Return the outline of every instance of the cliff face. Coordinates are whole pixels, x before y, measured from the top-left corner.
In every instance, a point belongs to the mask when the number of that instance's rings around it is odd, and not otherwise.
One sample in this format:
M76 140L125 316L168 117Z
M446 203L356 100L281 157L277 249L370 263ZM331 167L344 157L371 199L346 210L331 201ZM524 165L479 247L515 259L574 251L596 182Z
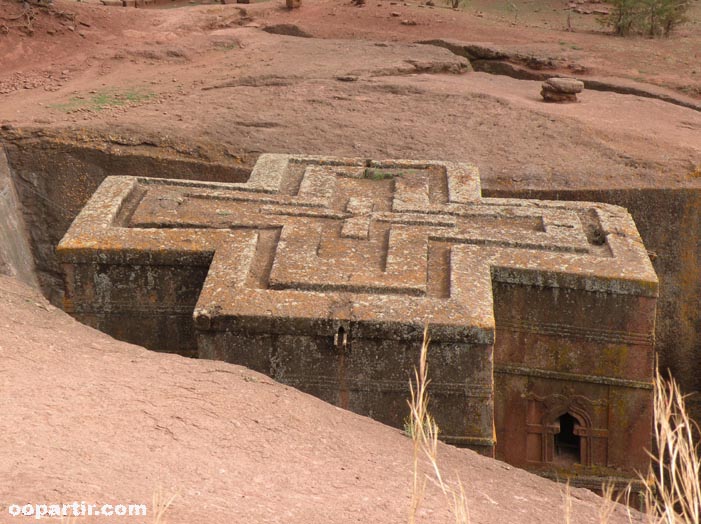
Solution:
M0 274L12 276L25 283L32 286L37 285L34 269L33 259L21 210L10 174L10 168L3 148L0 146Z

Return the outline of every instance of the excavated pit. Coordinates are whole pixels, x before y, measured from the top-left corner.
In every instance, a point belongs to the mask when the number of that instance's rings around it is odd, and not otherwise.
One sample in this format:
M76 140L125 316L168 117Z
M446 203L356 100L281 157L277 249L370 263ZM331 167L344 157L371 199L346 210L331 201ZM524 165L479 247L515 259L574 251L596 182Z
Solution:
M7 160L4 178L0 169L0 271L40 287L44 295L56 306L62 307L64 279L54 250L75 217L105 177L112 175L128 175L227 182L246 182L258 153L237 154L202 143L176 144L163 142L133 141L118 137L96 136L70 136L16 132L3 140ZM604 190L536 188L499 188L484 181L483 195L489 196L562 200L596 201L625 206L633 216L660 280L660 293L656 326L656 345L662 365L669 368L689 394L701 389L701 320L701 190L690 188L637 188ZM696 419L701 418L701 402L691 396L689 404Z
M169 148L143 144L126 146L109 142L76 142L50 138L26 137L4 145L12 185L26 233L28 249L18 252L14 246L12 253L0 253L0 257L20 261L19 253L31 253L35 278L43 294L56 306L62 306L63 290L63 278L55 253L55 248L76 216L103 180L109 175L123 175L225 182L244 182L250 173L249 160L240 157L224 160L208 161L196 158L197 153L189 155ZM27 265L23 264L22 275L29 275ZM11 227L15 234L20 234L16 227ZM23 243L14 241L13 245Z

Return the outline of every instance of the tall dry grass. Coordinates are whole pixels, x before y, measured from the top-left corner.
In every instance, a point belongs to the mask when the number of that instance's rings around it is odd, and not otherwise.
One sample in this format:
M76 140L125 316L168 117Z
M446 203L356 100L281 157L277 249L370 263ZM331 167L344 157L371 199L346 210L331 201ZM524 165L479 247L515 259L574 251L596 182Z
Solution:
M458 476L453 483L445 480L441 472L438 461L438 441L439 429L434 419L429 412L428 377L428 365L427 360L430 341L427 325L424 330L422 346L420 352L418 369L414 368L414 380L410 382L410 398L409 402L410 414L408 430L413 442L413 467L412 494L409 515L409 524L415 524L418 511L424 497L427 481L437 486L445 497L455 520L455 524L470 524L469 510L463 485Z
M664 378L656 365L653 383L653 405L655 452L650 452L651 464L646 475L639 475L645 487L643 494L644 517L648 524L701 524L701 462L699 458L698 442L695 442L695 435L700 434L698 425L689 416L685 401L685 397L671 374ZM628 511L629 521L631 522L629 499L631 492L631 484L613 501L613 486L604 485L603 492L605 501L602 507L600 524L606 524L612 514L613 502L622 502Z
M652 463L646 475L640 475L645 484L644 503L645 516L649 524L701 524L701 464L694 436L701 433L697 424L689 417L684 398L677 383L671 376L665 380L656 366L653 386L654 430L656 453L650 453ZM438 463L438 441L439 429L429 410L429 384L427 359L430 341L426 325L419 360L419 366L414 371L414 380L410 382L410 416L408 430L413 442L413 473L411 502L408 523L414 524L425 493L427 481L438 486L445 496L457 524L466 524L470 522L469 509L464 489L458 476L453 483L445 481ZM617 493L610 481L602 486L603 498L599 516L599 524L606 524L610 522L619 503L625 507L629 522L633 521L630 507L631 485ZM568 482L563 493L563 519L566 524L572 521L572 498Z
M651 524L699 524L701 520L701 484L699 478L701 471L698 448L694 435L699 433L699 426L689 417L685 402L685 398L671 374L666 380L656 367L654 382L654 431L656 451L650 454L652 461L646 480L645 505L646 513Z
M602 486L602 502L599 511L599 524L608 524L612 519L617 509L621 506L625 509L627 516L628 523L632 524L634 520L631 507L632 483L628 483L626 487L621 490L617 489L613 481L605 481Z

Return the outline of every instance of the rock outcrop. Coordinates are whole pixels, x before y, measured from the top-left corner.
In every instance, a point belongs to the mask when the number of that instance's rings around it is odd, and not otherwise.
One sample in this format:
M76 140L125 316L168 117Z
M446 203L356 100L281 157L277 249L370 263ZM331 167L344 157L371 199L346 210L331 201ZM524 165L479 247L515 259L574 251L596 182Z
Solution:
M546 80L542 85L541 95L546 102L555 102L564 103L577 101L577 94L581 92L584 88L584 83L574 78L555 77Z

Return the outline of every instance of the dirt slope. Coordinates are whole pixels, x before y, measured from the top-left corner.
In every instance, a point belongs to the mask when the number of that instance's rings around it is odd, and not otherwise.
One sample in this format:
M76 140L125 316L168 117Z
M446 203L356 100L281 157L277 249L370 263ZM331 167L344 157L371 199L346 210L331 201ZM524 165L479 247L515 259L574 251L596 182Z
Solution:
M179 494L168 513L169 524L252 522L319 523L364 522L405 523L410 493L411 441L400 432L329 405L238 366L155 353L120 342L76 322L15 281L0 276L0 472L0 512L3 522L14 524L28 519L8 519L8 504L85 501L91 503L150 503L154 491ZM444 471L458 474L466 486L472 523L550 523L565 522L561 488L554 483L464 450L441 446ZM597 523L600 499L586 490L572 490L572 522ZM443 497L429 484L420 522L452 522Z
M452 38L466 41L499 44L523 54L551 58L566 68L571 63L583 74L622 77L679 89L701 97L701 6L694 5L689 13L690 22L680 27L669 40L655 40L644 38L619 38L606 35L594 16L581 16L566 8L569 2L562 0L471 0L463 3L464 9L454 10L447 8L447 2L436 0L433 6L427 6L422 2L409 2L368 0L363 8L354 7L351 3L334 0L308 0L302 9L291 11L276 9L268 2L254 5L248 10L249 14L269 24L285 23L298 25L302 30L321 38L346 38L375 40L414 41L430 38ZM566 30L568 17L573 31Z
M289 14L273 1L249 6L204 6L159 11L102 7L57 0L59 10L73 13L74 22L52 17L51 35L37 30L32 37L11 33L0 39L0 126L71 129L80 136L86 129L106 136L121 135L146 142L199 140L222 146L234 156L263 152L295 152L376 157L439 158L477 163L486 182L498 180L500 188L513 184L556 187L615 187L701 184L697 169L701 162L701 112L648 98L586 90L575 105L548 105L539 100L540 83L481 73L465 73L465 60L444 49L407 42L414 39L444 36L498 41L527 53L562 54L566 60L576 60L556 42L559 32L522 28L449 10L368 3L364 9L309 0L303 9ZM302 38L266 33L261 28L283 22L297 22L310 33L328 38ZM385 10L392 8L422 16L419 26L403 26ZM566 32L573 38L595 38L601 47L613 37ZM599 60L609 56L602 51L586 52L586 57ZM632 49L652 44L633 40ZM660 56L649 54L653 62L667 63ZM684 65L679 74L692 74ZM615 64L599 70L610 73ZM694 35L675 40L687 42Z

